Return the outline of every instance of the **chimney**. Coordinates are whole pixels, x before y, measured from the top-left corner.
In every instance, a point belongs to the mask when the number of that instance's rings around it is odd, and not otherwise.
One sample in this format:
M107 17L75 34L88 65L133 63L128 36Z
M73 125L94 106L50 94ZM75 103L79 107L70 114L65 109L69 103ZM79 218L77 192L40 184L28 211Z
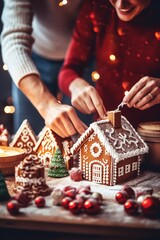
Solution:
M120 128L121 126L121 111L119 110L112 110L114 111L109 111L107 112L107 116L109 120L115 129L116 128Z

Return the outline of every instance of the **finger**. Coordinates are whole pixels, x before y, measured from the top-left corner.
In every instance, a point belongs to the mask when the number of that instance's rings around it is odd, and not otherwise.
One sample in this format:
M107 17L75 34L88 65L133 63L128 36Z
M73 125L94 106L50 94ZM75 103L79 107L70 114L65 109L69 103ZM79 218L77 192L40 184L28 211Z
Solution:
M157 87L155 88L150 92L145 95L141 101L136 104L135 107L140 109L142 110L150 107L158 103L158 100L159 88Z
M156 99L154 99L144 104L143 106L139 107L140 110L144 110L149 108L155 105L156 103L157 105L157 103Z
M143 89L146 84L146 78L143 78L133 86L128 93L123 99L123 102L128 103L130 104L128 105L133 105L133 102L131 102L134 97L135 97L137 93L140 93L141 95L141 90Z
M68 115L77 132L80 134L84 133L87 128L87 127L78 117L75 111L73 110L75 109L71 109L68 113Z
M63 115L62 114L61 120L63 124L64 128L68 134L70 136L71 136L77 133L77 131L74 126L70 119L70 116L69 118L68 113L67 113Z
M75 104L73 105L76 109L85 114L90 114L91 112L88 107L87 103L84 101L79 102L81 103L75 102L77 103L73 103Z
M55 125L47 126L49 127L57 134L63 138L67 137L65 133L64 135L64 132L60 131L62 130L54 124Z
M104 106L103 102L98 93L94 91L94 92L91 93L91 98L96 110L101 118L105 118L104 117L106 114L106 110Z

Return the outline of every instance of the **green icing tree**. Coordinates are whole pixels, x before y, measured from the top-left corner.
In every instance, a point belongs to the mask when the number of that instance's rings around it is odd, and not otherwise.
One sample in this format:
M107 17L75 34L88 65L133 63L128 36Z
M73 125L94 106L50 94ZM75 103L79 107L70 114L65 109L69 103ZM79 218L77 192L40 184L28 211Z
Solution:
M0 202L6 201L10 199L10 195L9 195L7 187L5 181L3 174L0 172Z
M64 159L61 152L59 148L58 147L52 159L51 160L50 167L49 165L48 175L49 177L58 178L65 177L69 175Z

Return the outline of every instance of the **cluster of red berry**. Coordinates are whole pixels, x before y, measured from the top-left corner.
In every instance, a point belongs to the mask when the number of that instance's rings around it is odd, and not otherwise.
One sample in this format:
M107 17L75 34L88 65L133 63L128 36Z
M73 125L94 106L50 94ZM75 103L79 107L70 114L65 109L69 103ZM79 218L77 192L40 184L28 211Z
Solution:
M61 200L60 205L66 209L71 211L74 214L76 214L84 212L88 214L96 214L100 212L101 207L103 200L102 194L98 192L92 192L90 187L89 185L87 186L81 186L78 188L73 187L71 186L67 186L63 189L64 195L64 196Z
M16 194L11 200L7 202L6 206L8 211L11 215L17 215L19 212L21 207L25 207L29 206L29 205L31 201L24 192L19 192L21 193ZM35 205L39 208L41 208L45 206L45 198L41 196L39 196L34 199L34 201Z
M125 185L115 196L116 201L120 204L124 204L124 209L127 214L132 215L136 215L141 214L145 217L151 218L155 218L160 217L160 195L153 194L153 190L149 188L147 189L143 189L143 190L136 193L133 189L132 187L128 186Z

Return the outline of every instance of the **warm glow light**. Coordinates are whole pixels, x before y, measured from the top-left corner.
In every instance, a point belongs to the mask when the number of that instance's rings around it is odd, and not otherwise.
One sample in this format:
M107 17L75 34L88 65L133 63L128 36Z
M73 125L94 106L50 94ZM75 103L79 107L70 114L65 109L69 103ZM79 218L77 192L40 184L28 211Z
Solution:
M155 37L158 38L156 39L160 41L160 32L155 32Z
M8 69L7 65L5 63L3 66L3 70L7 71Z
M13 114L15 111L15 107L13 106L5 106L4 108L4 112L7 114Z
M129 91L125 91L124 94L126 97L128 95Z
M129 88L129 82L127 81L123 81L122 84L123 89L125 90Z
M97 71L93 71L91 75L93 81L95 82L99 80L100 76L98 72Z
M62 0L59 4L60 7L65 5L69 2L66 0Z
M109 58L111 61L115 61L116 60L116 56L112 54L109 56Z

